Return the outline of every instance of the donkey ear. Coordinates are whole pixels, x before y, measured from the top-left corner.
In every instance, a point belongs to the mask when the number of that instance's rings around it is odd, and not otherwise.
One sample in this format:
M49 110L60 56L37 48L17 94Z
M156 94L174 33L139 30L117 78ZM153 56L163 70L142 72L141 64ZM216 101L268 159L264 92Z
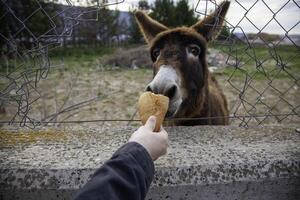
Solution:
M135 14L136 20L142 33L143 33L144 37L149 45L150 42L151 44L152 39L159 33L168 29L167 27L154 20L148 16L148 15L141 11L136 11Z
M202 20L190 27L196 30L196 31L205 37L207 41L209 41L217 37L222 28L225 17L226 14L229 7L230 3L229 1L223 1L213 13L206 17Z

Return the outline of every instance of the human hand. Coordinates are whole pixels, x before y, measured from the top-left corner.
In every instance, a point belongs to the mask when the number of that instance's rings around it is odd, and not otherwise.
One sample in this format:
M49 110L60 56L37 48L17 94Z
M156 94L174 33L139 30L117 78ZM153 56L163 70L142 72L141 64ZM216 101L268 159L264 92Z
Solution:
M156 118L155 116L151 116L147 121L144 126L142 126L137 130L133 133L129 140L129 142L136 142L142 145L147 151L150 155L153 161L154 161L164 154L166 154L168 145L168 135L166 131L161 126L161 130L158 132L153 132L156 122Z

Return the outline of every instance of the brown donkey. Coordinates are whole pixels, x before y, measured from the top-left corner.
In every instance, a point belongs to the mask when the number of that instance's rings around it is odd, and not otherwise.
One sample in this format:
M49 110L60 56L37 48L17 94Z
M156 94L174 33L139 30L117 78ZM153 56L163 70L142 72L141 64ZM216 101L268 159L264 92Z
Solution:
M154 77L147 87L146 91L151 91L155 93L164 94L170 98L169 108L167 114L167 118L205 118L202 119L174 121L176 125L224 125L228 124L228 111L226 98L216 80L210 73L208 69L208 65L206 59L207 43L217 36L221 29L227 11L229 7L230 2L225 1L219 5L215 12L190 27L169 28L152 19L147 15L140 11L135 12L135 16L143 35L150 47L151 57L153 64Z

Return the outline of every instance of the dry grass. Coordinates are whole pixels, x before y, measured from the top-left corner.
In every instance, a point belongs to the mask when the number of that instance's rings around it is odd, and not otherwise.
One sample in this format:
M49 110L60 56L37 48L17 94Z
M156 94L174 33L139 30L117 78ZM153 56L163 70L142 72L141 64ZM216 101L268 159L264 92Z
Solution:
M0 149L5 148L12 147L18 144L25 145L40 142L38 141L51 142L66 141L67 137L64 132L53 131L49 130L45 131L29 131L23 132L21 131L15 132L3 130L0 130Z
M37 88L41 96L32 106L28 116L39 120L53 121L80 120L107 119L130 119L135 116L136 106L139 96L143 91L145 87L152 79L152 70L148 68L131 69L130 66L119 68L113 70L103 67L103 63L126 60L128 66L133 59L141 58L139 62L143 62L142 54L148 57L144 51L146 47L140 47L133 50L117 50L113 55L101 57L89 58L89 60L82 60L77 62L65 62L66 69L52 69L46 80L41 80ZM227 97L231 114L242 115L257 115L291 113L291 107L299 105L300 94L297 84L284 75L272 82L263 78L261 75L251 81L250 86L242 95L238 90L242 90L245 84L245 78L243 74L237 73L229 82L228 79L232 71L226 71L216 72L216 76ZM0 115L0 119L11 119L16 111L16 104L6 105L6 115ZM272 117L252 119L250 123L257 124L257 121L264 120L264 123L275 123L284 117L275 118ZM283 121L283 123L300 123L299 117L293 116ZM231 124L239 124L241 119L231 120ZM38 97L38 94L32 92L31 99ZM113 123L107 121L106 125L113 125ZM138 126L141 123L131 123ZM121 124L127 125L127 121ZM300 113L299 109L294 111ZM139 63L139 67L144 65ZM280 92L285 94L280 96ZM243 100L241 105L241 97Z
M140 95L152 77L152 70L148 69L103 71L78 69L77 73L68 71L63 73L56 71L52 72L46 80L42 81L39 87L42 97L32 107L31 115L37 119L43 119L80 102L99 97L99 98L81 107L58 115L53 121L76 120L111 119L130 119L134 114L136 110L136 104ZM258 92L250 88L244 93L243 98L250 104L240 105L239 92L230 85L226 76L218 75L217 78L225 93L228 100L231 113L235 113L238 115L248 115L245 110L250 110L255 103L255 108L251 114L262 115L267 114L268 107L266 105L270 106L273 114L289 113L291 111L289 106L283 99L287 100L291 105L296 106L299 102L300 97L299 90L297 86L292 87L283 97L279 97L279 93L275 89L268 87L267 80L253 81L251 86L262 92L267 86L268 88L257 103ZM293 83L287 79L282 79L274 81L273 87L280 91L286 90ZM232 79L232 83L238 87L242 87L243 79ZM294 117L284 122L298 122L300 118ZM12 115L16 109L12 107L8 107L8 114ZM271 123L275 122L273 118L269 118L266 122ZM232 123L237 124L241 120L233 120Z
M144 45L145 46L140 46L133 48L120 48L116 50L114 54L102 56L102 62L104 66L110 66L124 68L135 68L137 67L148 68L152 66L152 61L151 61L149 52L148 47Z

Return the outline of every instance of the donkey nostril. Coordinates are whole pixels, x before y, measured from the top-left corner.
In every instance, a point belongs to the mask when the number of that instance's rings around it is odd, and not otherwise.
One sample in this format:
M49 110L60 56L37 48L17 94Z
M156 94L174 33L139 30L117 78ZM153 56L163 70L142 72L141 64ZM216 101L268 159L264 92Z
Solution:
M152 92L152 90L149 84L146 88L146 91L148 91Z
M167 91L165 95L169 97L171 99L175 96L177 88L175 85L173 86L169 89Z

